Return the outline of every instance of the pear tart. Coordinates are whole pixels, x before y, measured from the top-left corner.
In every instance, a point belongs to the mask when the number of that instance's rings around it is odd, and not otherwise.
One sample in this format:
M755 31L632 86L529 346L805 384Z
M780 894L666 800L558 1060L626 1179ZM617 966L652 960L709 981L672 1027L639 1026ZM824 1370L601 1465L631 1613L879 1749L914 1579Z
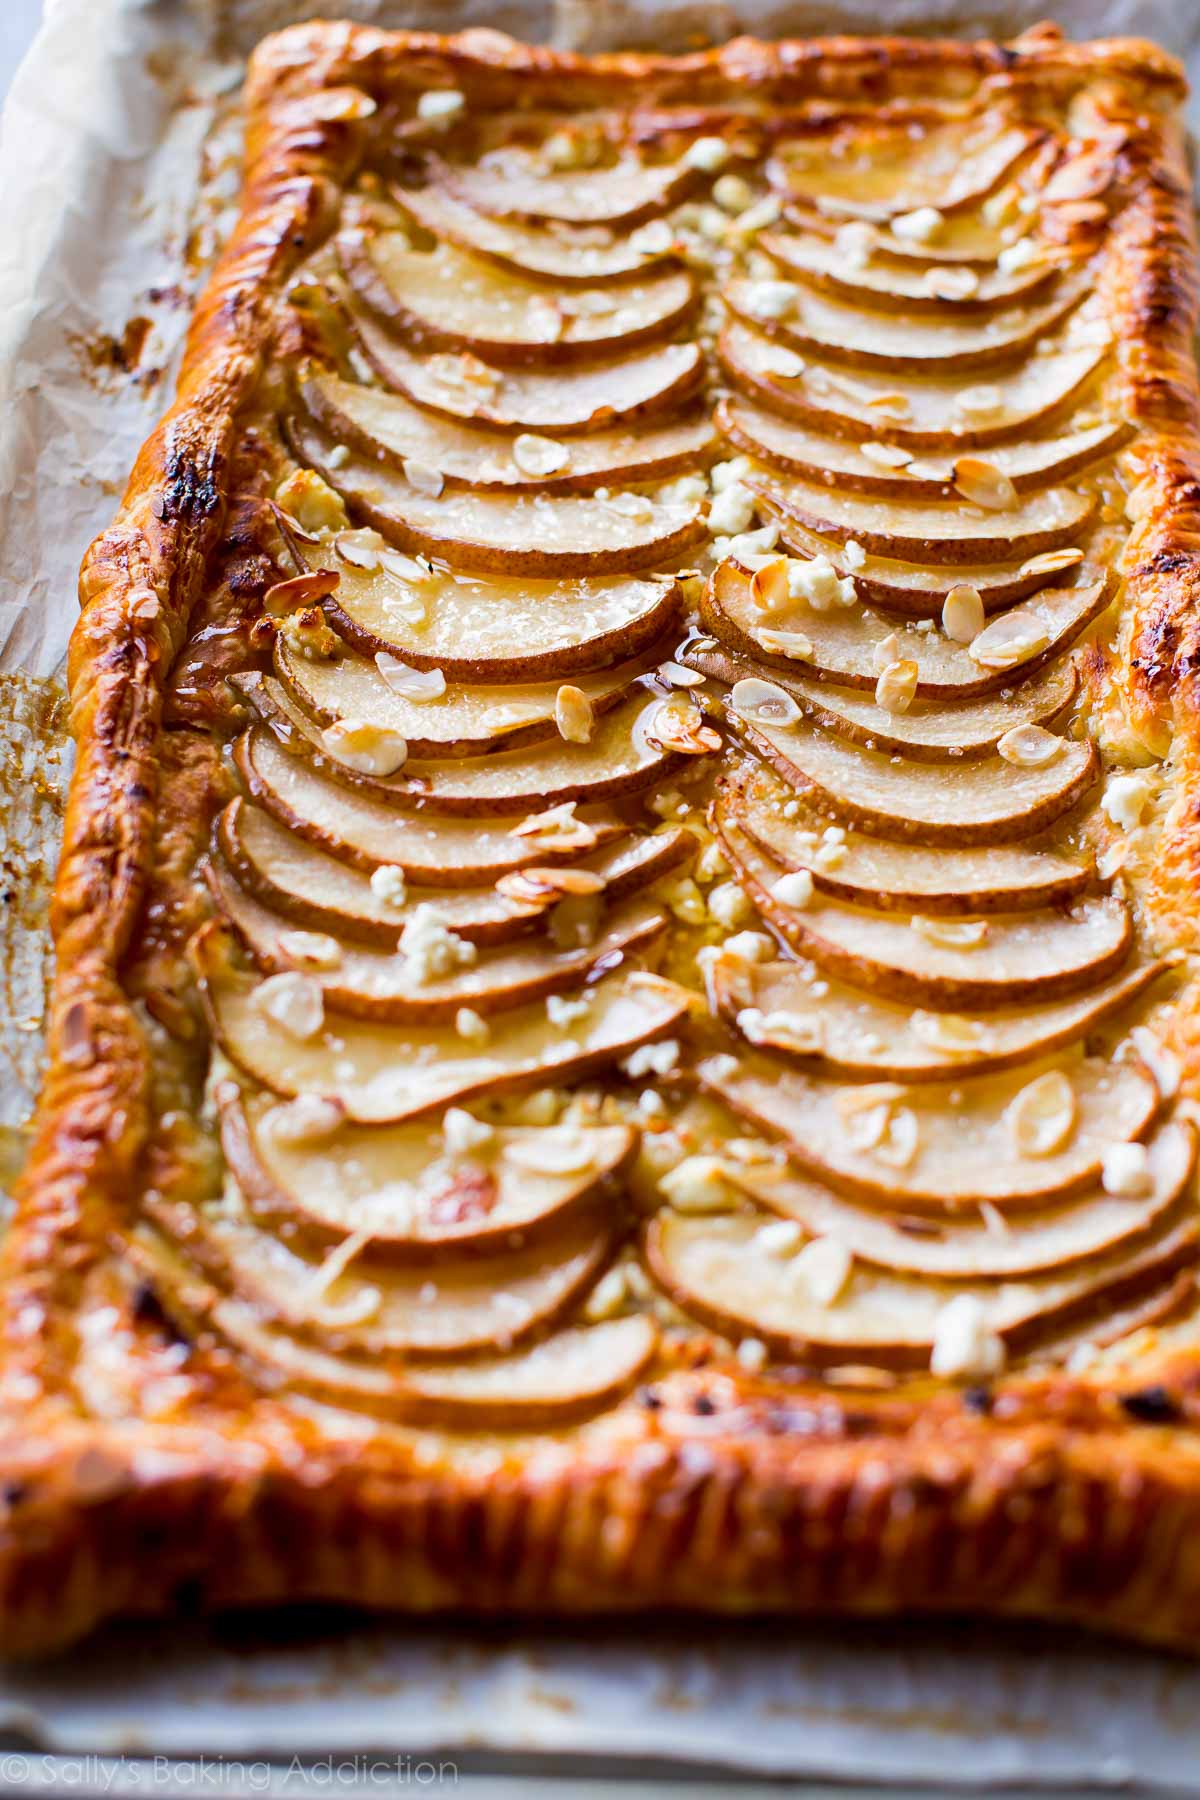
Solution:
M244 210L193 326L175 405L139 460L117 519L87 554L71 675L79 750L54 909L59 957L47 1082L5 1252L0 1620L10 1653L48 1652L115 1614L322 1599L417 1611L983 1612L1075 1621L1197 1649L1200 1586L1185 1544L1200 1526L1197 1145L1195 559L1195 274L1175 64L1144 43L1067 44L1046 26L1007 46L847 39L588 61L476 31L449 39L322 24L267 39L250 68Z

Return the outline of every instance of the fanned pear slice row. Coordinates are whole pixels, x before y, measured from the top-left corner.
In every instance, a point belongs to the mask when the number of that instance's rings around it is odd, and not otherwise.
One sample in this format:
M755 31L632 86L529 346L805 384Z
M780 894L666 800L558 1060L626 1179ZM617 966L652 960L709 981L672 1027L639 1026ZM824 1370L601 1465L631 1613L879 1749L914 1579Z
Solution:
M1071 999L990 1010L983 1016L931 1015L836 981L813 977L803 963L789 962L749 963L728 953L714 961L711 978L713 994L721 1013L757 1048L819 1072L875 1081L919 1082L994 1072L1040 1057L1076 1041L1141 998L1165 969L1163 963L1150 963L1117 976Z
M909 239L880 224L876 227L871 258L909 268L913 265L966 266L985 274L997 268L999 254L1005 247L1004 227L990 224L974 211L952 213L933 237L924 241ZM845 218L824 212L806 200L794 199L784 203L783 216L786 222L804 233L835 241ZM1051 261L1049 267L1056 270L1058 261Z
M916 455L897 467L873 460L856 441L818 431L737 396L728 396L717 406L716 421L723 435L748 455L760 457L779 471L844 492L923 502L962 499L954 486L956 456L932 452ZM1122 421L1101 421L1051 436L991 447L985 460L1010 479L1019 494L1063 480L1088 463L1120 446L1129 433Z
M587 744L551 740L515 751L498 751L483 757L413 763L392 776L375 776L352 768L328 753L319 730L293 703L275 679L254 674L234 678L233 684L251 704L260 719L296 754L306 756L326 775L399 808L461 817L494 814L531 814L570 800L584 806L640 791L682 769L688 758L681 752L662 749L653 732L666 701L634 699L601 718Z
M502 218L523 218L579 226L631 226L675 203L696 180L696 172L683 162L652 164L630 154L620 156L612 166L568 172L548 171L535 150L512 145L475 164L444 163L438 172L454 194L479 212Z
M1091 988L1117 974L1128 958L1132 944L1132 924L1126 907L1116 898L1081 899L1069 912L1045 911L993 915L967 926L943 920L908 919L894 912L871 911L822 897L800 911L773 896L772 887L779 872L742 833L728 826L720 840L738 879L769 924L795 952L852 985L905 1002L942 1011L1000 1007L1027 1001L1048 1001ZM967 934L967 942L950 941L958 934Z
M617 967L648 946L666 926L666 914L636 898L612 908L591 944L560 949L541 939L479 950L471 963L425 978L415 960L400 950L375 949L329 938L331 966L313 965L298 946L288 921L261 905L214 862L204 871L216 906L238 934L259 967L270 975L296 970L320 987L326 1007L338 1014L389 1023L453 1023L463 1007L484 1015L509 1010L575 987L601 970Z
M1099 756L1090 740L1061 739L1061 750L1041 767L1021 768L996 755L965 759L951 776L941 764L904 759L840 740L801 721L787 727L737 721L742 738L791 786L804 794L815 808L859 829L891 838L953 848L1027 840L1069 811L1096 785L1102 771Z
M812 1296L792 1259L775 1251L761 1215L743 1214L701 1219L663 1211L651 1225L647 1239L647 1261L651 1274L680 1307L731 1337L754 1336L778 1353L822 1365L859 1361L910 1369L928 1367L943 1306L963 1292L979 1298L986 1326L1002 1338L1013 1355L1032 1348L1075 1320L1107 1313L1115 1299L1145 1289L1166 1271L1195 1261L1199 1228L1193 1221L1171 1221L1145 1243L1088 1260L1065 1271L1002 1284L951 1284L855 1266L841 1295L831 1306Z
M518 901L490 886L432 889L412 885L401 904L391 904L376 893L365 870L342 861L275 822L270 814L235 798L220 817L217 834L221 855L245 891L297 927L395 949L400 935L420 904L433 904L451 931L478 945L506 942L546 927L560 893L546 885L543 897ZM623 839L579 859L574 865L604 882L601 896L607 905L641 890L684 860L694 839L682 829Z
M918 136L904 124L878 124L837 139L831 152L827 138L798 139L782 148L768 164L768 179L774 189L792 200L811 205L828 218L853 218L879 223L920 208L931 207L946 215L968 207L988 194L1040 136L1030 126L1006 124L996 118L969 117L930 126Z
M650 341L669 337L685 323L696 305L697 291L688 271L675 266L616 287L556 287L469 255L444 242L429 251L412 250L405 235L395 231L361 242L344 233L336 242L342 270L357 298L393 329L424 348L472 353L497 364L564 364L629 350Z
M559 681L535 684L448 685L443 693L429 699L412 697L393 685L375 661L349 654L338 659L314 660L298 655L282 635L276 637L274 660L276 675L295 703L323 727L345 717L402 734L412 759L483 755L497 749L510 750L552 739L558 734L555 713ZM572 684L585 695L598 718L629 697L649 666L643 658L594 673L580 673Z
M1027 298L1058 273L1049 261L1036 261L1021 269L1005 272L993 267L980 272L968 292L955 292L929 279L930 271L883 258L870 258L864 263L852 262L834 243L813 232L766 232L759 235L756 245L783 267L819 289L859 303L862 307L958 318Z
M962 701L1016 686L1069 648L1108 606L1112 594L1106 579L1077 588L1046 588L1010 612L1016 638L1023 640L1024 652L999 669L973 659L969 646L857 606L818 612L799 602L770 613L758 607L751 590L751 570L727 558L714 571L701 600L703 627L737 654L763 664L851 688L875 690L879 677L875 648L895 636L889 660L913 660L917 666L916 697L940 701ZM771 633L797 634L786 655Z
M392 195L415 222L428 233L467 252L537 280L582 285L636 276L660 264L670 251L646 252L630 242L628 235L611 234L594 226L576 230L562 224L549 229L487 216L456 195L445 164L430 158L426 169L431 178L424 187L393 185Z
M289 1104L267 1096L245 1096L229 1081L218 1094L223 1154L256 1219L334 1239L361 1232L369 1235L374 1253L411 1258L463 1249L488 1252L510 1248L559 1220L569 1210L613 1194L636 1147L636 1134L630 1127L503 1127L466 1155L447 1152L441 1126L422 1121L390 1126L339 1125L314 1141L288 1136Z
M923 844L895 842L846 830L840 857L821 856L828 819L803 801L791 797L791 791L769 767L753 765L720 791L714 811L715 824L723 833L731 822L785 869L809 869L817 889L863 907L933 914L1012 912L1060 903L1080 895L1096 878L1092 864L1051 851L1013 844L934 850Z
M906 1274L958 1280L1006 1280L1056 1270L1129 1244L1159 1224L1181 1198L1195 1165L1195 1133L1189 1124L1174 1121L1158 1129L1148 1143L1151 1192L1132 1198L1113 1197L1098 1188L1065 1205L1041 1209L1010 1221L1006 1230L978 1215L934 1222L925 1217L892 1217L845 1200L823 1185L780 1171L728 1165L730 1180L768 1210L797 1221L813 1236L831 1236L862 1262Z
M891 713L860 689L840 689L794 672L770 670L770 679L794 699L804 715L821 730L865 748L922 762L943 763L991 754L1004 733L1021 724L1044 724L1061 716L1075 698L1079 674L1070 659L1062 658L1016 688L957 702L914 701L904 713ZM719 651L686 651L678 660L727 686L764 674L762 664Z
M542 579L478 575L439 567L428 571L414 561L410 575L341 565L337 592L323 603L327 618L339 635L366 657L385 651L414 669L441 671L447 680L481 685L545 680L598 669L649 648L676 624L681 610L681 592L673 576Z
M772 512L842 544L850 539L876 555L912 562L954 564L1023 559L1048 550L1075 546L1089 525L1098 505L1095 496L1063 487L1045 489L1018 499L1017 505L1003 511L990 510L961 501L908 501L851 494L793 480L786 486L760 479L749 484L769 505Z
M231 1211L211 1214L168 1202L146 1203L152 1222L211 1278L259 1314L331 1349L343 1348L374 1356L399 1355L443 1357L508 1348L535 1330L559 1320L596 1279L611 1249L613 1221L597 1208L568 1213L554 1228L531 1244L486 1257L464 1256L432 1271L359 1255L341 1272L325 1271L320 1260Z
M658 416L677 407L696 392L703 375L703 354L697 345L684 343L656 346L610 362L549 370L496 368L462 355L420 352L392 336L362 309L352 308L348 315L360 348L370 367L387 386L429 411L448 418L500 430L566 437Z
M808 359L799 373L780 374L780 346L736 317L725 326L718 343L718 357L732 386L768 407L832 434L920 448L964 450L1025 434L1055 416L1099 366L1106 350L1101 344L1055 340L1055 347L1020 364L1014 371L996 371L987 381L965 383L962 376L937 377L906 372L872 374L865 370L844 370ZM973 390L988 389L987 405L973 403Z
M1048 299L976 317L954 317L932 321L919 315L909 318L893 312L867 312L853 303L807 289L801 292L782 319L763 318L755 311L755 284L746 277L735 277L723 288L723 297L732 314L781 343L840 363L875 371L965 375L1021 356L1083 299L1084 289L1077 282L1061 282Z
M522 467L519 444L495 433L436 417L399 396L323 372L302 383L300 394L314 422L334 439L391 468L402 470L407 461L438 470L448 487L466 487L483 492L588 492L601 485L613 486L659 479L697 467L711 456L717 442L707 413L661 424L645 423L639 431L624 425L601 430L552 450L560 463L547 472L537 473L535 464Z
M128 1247L135 1266L152 1281L170 1315L192 1337L205 1327L222 1337L259 1383L314 1397L325 1404L405 1422L529 1426L551 1423L595 1410L619 1397L631 1385L655 1351L658 1330L643 1314L587 1327L569 1327L518 1351L440 1362L366 1360L332 1354L264 1322L254 1308L214 1287L153 1228L141 1226Z
M620 1060L640 1044L669 1035L687 1017L688 991L653 977L618 972L590 988L587 1013L560 1026L550 1025L543 1002L516 1009L495 1023L487 1045L471 1045L449 1025L391 1027L347 1018L325 1026L311 1041L289 1037L253 1000L260 981L235 967L218 928L202 931L193 949L215 1037L234 1064L261 1085L284 1097L313 1093L341 1103L348 1121L372 1125L396 1122L480 1096L541 1083L578 1081Z
M746 1053L730 1073L719 1056L699 1063L701 1083L740 1116L784 1142L789 1157L801 1168L842 1193L888 1209L951 1212L988 1203L1017 1210L1045 1205L1098 1183L1106 1149L1145 1136L1160 1106L1154 1078L1142 1064L1069 1057L1060 1065L1074 1096L1073 1124L1058 1147L1043 1155L1023 1154L1011 1123L1010 1105L1046 1068L1032 1063L1004 1073L905 1086L877 1084L847 1088L830 1079L806 1075L756 1053ZM866 1148L870 1133L854 1136L855 1107L861 1114L876 1105L909 1114L915 1121L915 1142L907 1162L893 1132L887 1132L873 1148Z
M504 875L522 867L573 861L585 850L608 847L628 836L629 827L602 811L584 808L575 815L575 828L558 840L519 836L509 826L473 819L451 819L417 812L406 814L323 776L310 762L286 749L270 730L251 730L238 741L234 760L250 794L284 830L279 835L297 838L369 875L380 866L396 867L417 886L438 890L489 887ZM281 868L264 847L258 860L267 882L286 883L290 860Z
M403 550L444 559L458 567L502 574L569 577L620 573L670 561L698 543L705 533L704 514L697 502L640 498L623 505L624 495L611 498L535 495L505 496L461 490L435 495L420 491L402 475L360 457L332 466L329 441L308 427L293 421L287 434L294 452L340 493L352 514Z

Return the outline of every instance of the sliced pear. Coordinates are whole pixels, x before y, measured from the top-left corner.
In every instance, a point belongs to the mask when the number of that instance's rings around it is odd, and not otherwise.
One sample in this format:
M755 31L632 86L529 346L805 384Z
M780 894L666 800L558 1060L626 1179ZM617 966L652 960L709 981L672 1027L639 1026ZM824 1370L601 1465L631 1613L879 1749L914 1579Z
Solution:
M374 371L388 386L435 414L498 429L567 436L655 416L674 408L695 392L703 377L703 353L697 345L688 343L660 345L615 361L547 371L516 368L497 369L469 358L422 353L394 338L365 311L351 308L349 316L362 353Z
M789 962L750 963L727 954L714 961L711 978L713 995L721 1012L756 1047L823 1072L864 1079L908 1082L942 1079L953 1073L974 1075L1010 1067L1072 1043L1139 998L1164 971L1164 963L1148 963L1071 999L988 1011L985 1017L921 1013L842 983L814 977L803 963Z
M509 683L578 674L635 655L653 645L677 623L683 600L674 577L609 577L544 580L504 576L488 577L413 564L410 573L397 572L394 566L363 570L342 565L337 593L323 602L327 617L342 638L368 657L384 650L415 669L439 669L449 681Z
M705 534L704 513L699 503L617 495L604 502L594 496L499 496L460 490L435 496L418 490L402 475L360 458L333 466L329 460L330 442L305 425L292 423L287 434L293 451L340 493L352 513L403 549L443 558L461 567L504 574L555 576L603 575L668 561L694 546Z
M795 481L785 486L758 479L750 483L775 513L838 542L853 540L869 552L894 559L939 564L977 563L992 560L1026 558L1047 550L1074 546L1092 519L1097 506L1096 496L1061 487L1037 491L1001 513L961 502L911 502L845 493Z
M748 723L729 712L742 736L793 788L805 794L813 806L835 818L886 837L957 848L1027 839L1072 809L1100 778L1101 762L1092 741L1064 739L1054 759L1038 768L1021 768L996 755L965 759L950 778L942 765L899 758L840 740L801 721L788 727Z
M351 768L328 753L317 727L295 707L278 681L253 673L231 680L260 718L293 751L308 758L339 782L402 808L462 816L529 813L570 800L585 805L641 791L686 765L685 754L663 748L654 734L667 701L635 699L600 718L588 744L554 740L516 751L497 751L490 756L408 764L393 776L377 777Z
M283 1324L328 1346L353 1349L367 1354L451 1357L472 1351L504 1349L562 1317L594 1281L611 1250L613 1221L597 1208L569 1212L533 1244L483 1257L463 1257L432 1271L361 1255L329 1280L320 1261L229 1208L209 1211L159 1200L146 1202L151 1221L210 1277L250 1304L259 1317Z
M663 1211L651 1224L646 1242L649 1271L677 1304L714 1328L736 1338L752 1334L778 1353L821 1365L860 1361L910 1368L928 1367L942 1307L963 1292L979 1298L987 1327L1002 1338L1013 1355L1031 1347L1079 1317L1105 1311L1115 1299L1153 1283L1164 1271L1195 1260L1200 1226L1191 1220L1171 1221L1143 1245L1119 1249L1062 1272L1001 1284L953 1285L856 1266L842 1293L832 1305L812 1297L805 1283L803 1266L773 1249L761 1215L743 1213L706 1219Z
M395 330L427 348L469 352L499 364L557 364L585 360L671 336L689 319L698 296L690 273L677 266L613 287L552 286L476 258L442 242L429 252L412 249L405 234L392 231L364 241L343 233L336 241L342 271L357 297Z
M542 1002L516 1009L494 1025L488 1044L474 1047L446 1025L396 1027L342 1018L311 1040L300 1041L286 1034L253 1001L260 980L235 966L220 928L209 926L193 942L193 954L215 1037L235 1065L262 1085L281 1095L316 1094L340 1102L350 1123L379 1124L396 1122L480 1096L536 1083L577 1081L621 1059L640 1044L670 1034L687 1017L688 991L651 976L620 974L608 977L590 989L587 1013L562 1025L551 1025Z
M618 905L607 915L592 944L559 949L542 940L481 950L470 964L445 975L424 978L411 957L399 950L377 949L329 940L338 959L331 967L311 966L293 946L296 934L287 919L269 910L239 886L219 865L210 862L204 872L218 911L235 929L259 967L271 975L297 968L321 988L328 1009L367 1021L427 1023L453 1021L462 1007L484 1015L507 1010L577 986L600 970L614 968L645 948L666 927L667 915L639 898Z
M720 840L740 882L769 923L797 953L856 986L938 1010L1001 1006L1026 1000L1048 1001L1095 985L1116 973L1127 959L1132 943L1132 926L1126 906L1111 897L1079 901L1070 912L1024 912L973 921L908 919L894 912L871 911L822 897L800 911L775 898L771 890L780 873L745 835L727 826Z
M934 850L920 844L885 841L847 830L842 843L843 856L822 855L827 819L799 799L790 798L790 789L768 768L754 764L720 792L713 812L718 829L725 832L731 822L785 869L809 869L818 889L851 902L881 910L897 909L932 914L1012 912L1066 901L1080 894L1094 879L1094 868L1053 851L1013 844Z
M992 270L1005 246L1004 227L989 224L982 216L972 212L959 212L950 215L933 238L922 241L904 237L883 224L876 226L871 258L908 266L914 263L939 267L964 265L982 270ZM784 203L783 214L786 221L804 233L834 240L845 221L843 216L823 212L815 205L798 198ZM1049 265L1056 270L1057 262Z
M1006 731L1026 723L1043 725L1065 713L1078 689L1078 673L1073 663L1064 657L1016 688L955 703L914 701L905 713L891 713L859 689L840 689L796 673L771 670L771 681L794 699L806 717L823 730L851 742L888 754L899 753L912 760L943 763L989 754ZM688 650L677 660L730 687L739 680L763 676L762 664L719 651Z
M630 226L672 205L697 179L695 170L683 162L649 164L632 154L623 154L610 166L563 173L548 171L536 150L516 145L492 152L477 164L444 163L438 172L456 196L480 212L499 217L527 218L579 226Z
M875 689L879 678L875 649L895 635L894 659L917 662L917 697L960 701L1016 686L1071 646L1108 606L1112 593L1105 579L1080 588L1047 588L1009 613L1016 638L1025 640L1024 651L1003 668L990 668L971 657L970 647L858 606L818 612L799 602L775 612L762 611L752 595L750 569L728 558L716 567L701 600L701 618L705 628L736 653L774 668L790 669L847 687ZM789 655L780 650L769 634L797 634Z
M1086 288L1078 282L1061 282L1045 301L1013 306L979 317L953 317L932 321L923 317L903 317L893 312L864 312L858 305L813 290L800 291L783 319L762 319L755 311L755 284L747 277L735 277L723 287L723 297L731 312L747 325L801 351L866 370L938 375L982 369L1025 353L1083 299Z
M1054 264L1039 260L1019 270L986 269L963 284L964 291L956 291L935 279L939 271L913 267L885 258L872 257L864 263L850 260L834 243L814 233L760 233L757 247L813 286L870 307L949 318L967 316L1032 295L1058 274Z
M307 760L287 750L271 731L253 730L239 740L234 756L249 793L292 834L369 874L381 866L395 866L416 885L439 889L490 886L504 875L522 867L575 860L584 848L609 846L628 834L628 826L597 810L582 809L576 817L579 833L567 832L561 843L520 836L502 824L440 818L433 814L405 813L324 777ZM286 884L291 861L266 860L265 852L257 863L269 884Z
M427 170L432 179L424 187L396 186L391 189L394 198L423 230L472 254L536 279L576 285L624 278L644 272L662 262L670 250L650 253L639 249L625 236L618 236L593 226L573 231L569 226L545 229L487 216L456 195L445 165L431 158Z
M925 448L954 447L963 450L1030 431L1065 405L1100 364L1105 348L1095 343L1062 344L984 382L965 384L962 378L846 371L809 360L797 374L779 374L780 347L738 319L731 319L718 341L718 357L733 387L790 417L834 434ZM980 386L991 391L984 406L972 399Z
M557 736L555 709L560 683L452 686L432 699L410 697L391 683L375 661L351 655L334 660L312 660L296 654L282 634L275 639L275 672L295 703L323 727L345 717L399 732L406 740L410 758L483 755L494 749L511 750ZM586 696L598 718L631 695L639 678L648 672L645 658L595 673L580 674L573 684Z
M1098 1183L1106 1149L1143 1136L1154 1118L1160 1099L1154 1079L1141 1063L1069 1058L1062 1066L1074 1096L1073 1123L1059 1147L1044 1155L1022 1154L1008 1114L1012 1102L1043 1072L1043 1065L1027 1064L1005 1073L898 1087L889 1083L851 1087L782 1067L778 1061L746 1053L731 1074L720 1057L699 1063L700 1082L735 1112L782 1141L796 1165L843 1193L883 1206L940 1212L985 1204L1016 1209L1044 1205ZM874 1149L865 1147L871 1132L855 1133L856 1108L865 1117L874 1108L915 1120L912 1143L901 1146L887 1124ZM911 1146L912 1156L899 1167L898 1161Z
M1195 1164L1195 1136L1192 1126L1174 1121L1160 1128L1148 1142L1152 1191L1136 1198L1116 1198L1096 1189L1065 1205L1045 1208L1015 1219L1004 1230L981 1216L936 1221L891 1216L848 1202L820 1184L765 1166L761 1169L728 1163L729 1179L759 1203L783 1217L795 1219L813 1236L831 1236L862 1262L903 1273L944 1279L1003 1280L1055 1270L1128 1244L1158 1224L1182 1196Z
M636 1133L628 1127L503 1127L467 1155L448 1154L440 1125L422 1121L390 1126L339 1125L317 1141L296 1141L288 1135L288 1105L270 1096L244 1096L231 1081L218 1096L224 1157L256 1219L336 1238L360 1232L368 1234L374 1251L408 1257L463 1248L488 1252L510 1248L558 1221L570 1210L616 1192L621 1175L636 1150Z
M946 121L920 129L901 123L873 123L836 136L791 139L770 161L767 174L773 188L796 201L816 207L825 217L852 218L881 223L919 208L932 207L944 215L966 208L989 193L1041 135L1035 128L984 115Z
M246 891L294 925L392 949L418 906L432 901L450 929L478 945L502 943L546 926L560 893L547 884L543 896L519 901L488 886L430 892L414 885L401 905L390 904L377 895L366 872L335 858L277 824L270 815L235 798L220 817L217 838L223 858ZM608 905L635 893L685 860L695 839L681 828L617 843L580 859L575 867L601 879L603 901Z
M302 383L300 394L313 420L333 438L394 469L411 462L438 470L447 486L506 492L589 492L595 488L656 480L694 467L709 458L715 447L713 425L707 414L636 430L623 426L597 431L571 445L550 445L562 462L548 473L535 473L540 464L521 465L521 442L431 415L402 397L322 372Z
M927 452L895 467L875 460L865 448L852 440L823 433L736 396L727 396L718 404L716 420L721 432L743 451L811 483L822 483L837 490L923 502L960 499L954 486L956 456ZM1096 458L1117 448L1129 434L1124 423L1102 420L1052 437L994 446L985 459L1011 481L1019 494L1063 479Z

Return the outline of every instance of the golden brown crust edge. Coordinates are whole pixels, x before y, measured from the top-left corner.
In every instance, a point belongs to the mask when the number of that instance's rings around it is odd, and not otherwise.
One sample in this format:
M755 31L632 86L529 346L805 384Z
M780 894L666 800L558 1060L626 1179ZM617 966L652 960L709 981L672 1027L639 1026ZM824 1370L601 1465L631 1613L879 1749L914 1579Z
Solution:
M896 1400L711 1375L674 1375L599 1431L564 1442L503 1444L455 1457L368 1441L218 1382L189 1426L85 1420L63 1395L74 1308L153 1147L151 1053L131 943L143 915L148 873L187 859L201 805L160 805L164 758L163 687L224 524L241 412L260 378L270 295L324 230L359 152L359 123L333 90L357 87L384 103L396 89L449 81L502 100L549 82L591 99L637 87L640 102L715 105L748 85L772 99L847 103L999 80L1036 81L1067 99L1085 87L1131 124L1137 198L1125 211L1111 264L1130 412L1139 421L1147 500L1125 561L1136 626L1130 692L1147 723L1173 709L1185 803L1164 854L1154 901L1187 931L1196 893L1197 701L1198 393L1189 342L1195 321L1195 248L1179 133L1158 114L1181 94L1179 70L1152 47L1123 41L1074 47L1043 31L1008 47L885 40L763 45L745 39L699 56L583 59L523 48L486 31L451 39L331 26L295 27L261 46L249 78L249 169L242 220L193 321L177 402L139 457L116 523L88 551L70 668L80 751L53 914L59 957L48 1074L31 1162L3 1262L3 1449L0 1454L0 1645L12 1656L52 1651L111 1615L321 1598L409 1610L573 1612L665 1607L797 1614L968 1611L1069 1620L1194 1650L1200 1642L1199 1358L1190 1352L1153 1371L1153 1380L1013 1379L988 1396L929 1388ZM1192 1084L1200 1078L1200 1025L1181 1049Z

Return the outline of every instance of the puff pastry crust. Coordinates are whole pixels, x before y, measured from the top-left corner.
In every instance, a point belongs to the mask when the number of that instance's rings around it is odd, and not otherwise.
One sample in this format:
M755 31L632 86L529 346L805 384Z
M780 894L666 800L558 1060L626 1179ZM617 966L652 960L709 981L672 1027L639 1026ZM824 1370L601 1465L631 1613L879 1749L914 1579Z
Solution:
M1195 249L1176 64L1144 42L1069 43L1047 26L1008 46L890 39L731 44L699 55L574 58L480 30L452 38L320 24L271 37L252 59L242 216L193 320L175 403L140 455L115 522L87 552L69 674L78 757L53 908L58 964L46 1085L0 1275L0 1643L11 1656L51 1652L109 1617L324 1599L413 1612L982 1613L1074 1621L1188 1650L1200 1644L1200 1397L1192 1102L1200 1093L1196 954L1200 490Z

